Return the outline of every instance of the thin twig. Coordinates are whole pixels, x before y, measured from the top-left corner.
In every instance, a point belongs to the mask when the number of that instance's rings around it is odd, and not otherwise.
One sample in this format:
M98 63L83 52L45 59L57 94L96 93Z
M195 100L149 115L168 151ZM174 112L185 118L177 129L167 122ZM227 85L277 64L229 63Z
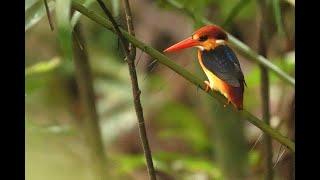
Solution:
M111 22L112 23L112 27L114 30L114 31L117 35L119 39L121 45L124 51L126 58L129 57L130 53L128 47L126 45L126 41L121 32L119 28L119 26L116 22L111 13L105 5L102 0L97 0L97 1L102 9L103 11L107 16Z
M138 60L136 60L136 62L135 66L138 67L140 60L144 52L142 51L140 51L140 54Z
M273 167L274 169L276 165L280 158L281 151L283 146L281 145L280 144L279 148L275 162L275 163Z
M123 36L135 46L148 54L152 57L158 59L158 62L166 66L196 86L198 86L205 91L206 87L202 80L189 72L175 63L174 61L170 59L166 56L153 48L140 41L123 30L121 30ZM230 108L243 118L240 118L248 121L279 142L289 149L291 152L295 152L295 143L275 130L258 118L246 110L238 111L230 104L225 108ZM94 21L104 27L114 32L114 29L112 23L106 19L98 15L93 11L87 9L77 2L73 1L72 3L72 7L90 19ZM227 99L216 91L211 91L207 93L221 103L227 104Z
M253 150L260 140L262 138L263 134L264 133L260 133L257 139L250 149L250 152Z
M135 36L134 28L132 20L132 15L129 2L128 0L123 0L124 8L126 16L127 25L128 33L133 36ZM133 61L134 60L136 56L136 49L132 44L131 42L129 45L130 56L132 57Z
M133 98L134 98L134 103L136 114L138 119L139 131L141 142L143 147L144 153L146 159L149 177L152 180L156 180L156 176L153 164L151 152L149 145L147 136L146 131L144 119L142 106L140 100L140 96L141 92L139 88L136 72L134 60L135 58L135 46L134 48L131 44L131 51L128 50L130 50L126 45L125 39L119 27L113 17L110 11L109 11L101 0L97 0L99 4L103 10L110 20L114 29L115 33L119 36L120 42L124 50L129 69L130 76L131 78ZM128 20L128 26L131 32L132 33L133 32L132 19L131 14L126 14L127 18L127 20L130 19L130 23ZM130 12L130 8L129 4L125 4L129 2L124 0L126 12ZM130 34L129 35L133 37L133 34ZM127 17L130 16L129 18Z
M43 0L44 2L45 7L47 16L49 23L51 31L55 30L54 29L54 28L51 16L47 1L48 0Z
M273 167L274 169L278 163L279 161L280 163L281 158L285 152L287 150L285 149L284 149L275 163Z

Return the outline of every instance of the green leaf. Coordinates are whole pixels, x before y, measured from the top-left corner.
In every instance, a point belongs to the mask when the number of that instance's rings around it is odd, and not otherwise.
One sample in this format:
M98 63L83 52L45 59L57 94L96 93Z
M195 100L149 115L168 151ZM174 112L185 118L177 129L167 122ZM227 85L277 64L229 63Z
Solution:
M71 61L72 59L72 32L70 20L70 16L71 0L56 0L56 17L58 33L58 37L60 45L61 50L64 58L67 60Z
M112 0L111 2L112 4L113 14L116 18L119 14L120 12L120 0Z
M220 18L224 20L232 21L233 18L242 19L252 19L252 17L254 17L256 13L256 1L244 0L230 0L226 1L217 1L217 5L219 8L219 14Z
M46 12L45 7L43 3L43 1L36 1L38 2L34 2L34 4L26 10L25 15L25 32L38 23L42 18L46 16ZM55 5L56 4L52 1L50 2L48 2L48 6L50 11L51 11L54 9Z
M51 59L51 60L43 62L36 63L36 64L26 68L25 71L25 75L28 76L35 74L42 73L44 73L52 70L59 66L61 63L61 62L60 58L56 57L55 57Z
M261 154L257 151L253 151L249 152L249 157L248 155L249 161L250 166L254 167L258 165L256 164L258 164L260 159L261 159Z
M80 18L82 14L80 12L76 11L73 15L71 21L71 25L73 29L74 27ZM94 2L96 1L94 0L85 0L85 1L82 5L87 8Z
M25 11L26 11L36 3L40 1L38 0L25 0Z
M61 125L57 124L53 125L40 125L31 121L32 120L26 120L26 124L25 122L26 128L30 129L29 130L29 132L34 133L42 133L58 135L65 135L67 136L74 135L78 132L72 127L67 125Z
M169 103L164 105L164 107L161 112L159 118L162 124L171 128L169 129L165 129L159 132L159 136L162 138L166 138L171 139L172 137L181 139L185 141L194 149L199 151L206 150L212 145L209 141L208 135L206 134L206 130L203 124L200 119L196 116L190 108L182 104L178 103Z
M222 26L222 27L226 27L230 25L234 19L241 11L241 10L249 4L250 0L240 0L239 2L235 4L235 5L230 12L227 17L225 21Z
M178 171L181 172L182 170L193 173L197 173L202 172L208 174L211 178L216 179L220 179L222 178L222 174L220 169L209 159L199 158L197 158L179 153L167 152L155 152L157 153L153 153L153 155L154 159L163 164L171 164L171 166L169 165L174 171ZM173 172L169 172L167 173L171 173Z
M117 162L120 164L117 164L117 172L121 174L126 173L128 173L132 172L136 169L144 166L145 164L144 158L142 154L136 155L131 155L119 154L117 155L112 155L114 156L110 158L115 162Z

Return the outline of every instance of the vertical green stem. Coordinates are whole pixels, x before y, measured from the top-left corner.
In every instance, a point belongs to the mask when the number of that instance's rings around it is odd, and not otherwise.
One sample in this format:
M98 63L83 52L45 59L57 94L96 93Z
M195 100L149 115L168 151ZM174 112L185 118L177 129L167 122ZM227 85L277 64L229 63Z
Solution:
M76 24L73 34L73 39L74 61L75 67L76 79L80 94L81 102L84 108L85 114L82 125L82 129L84 130L85 136L86 141L88 145L90 151L90 155L92 162L93 169L95 173L95 179L106 179L107 172L106 163L106 159L100 130L99 125L99 121L97 113L93 86L93 82L90 69L87 52L85 46L84 38L83 38L81 30L81 24ZM82 45L81 49L78 42L77 42L78 39Z
M268 72L267 68L261 65L260 64L261 82L261 86L260 93L261 91L262 109L263 119L266 123L266 124L270 125L270 93L269 95L270 84ZM259 36L259 52L262 56L267 57L268 32L269 26L270 24L267 18L268 14L269 16L267 2L263 0L260 0L259 2L261 13L260 27ZM274 175L273 170L272 160L273 158L271 137L269 135L265 134L264 133L263 142L264 165L265 173L265 179L268 180L272 180Z

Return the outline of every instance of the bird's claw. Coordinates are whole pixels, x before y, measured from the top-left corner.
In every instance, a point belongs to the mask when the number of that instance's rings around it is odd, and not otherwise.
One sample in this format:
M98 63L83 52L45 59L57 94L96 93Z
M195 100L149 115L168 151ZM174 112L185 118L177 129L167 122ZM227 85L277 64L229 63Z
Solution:
M210 88L211 90L210 86L210 82L208 81L204 81L205 85L206 85L205 92L209 92Z
M230 104L231 101L229 99L226 105L225 103L224 106L225 107Z

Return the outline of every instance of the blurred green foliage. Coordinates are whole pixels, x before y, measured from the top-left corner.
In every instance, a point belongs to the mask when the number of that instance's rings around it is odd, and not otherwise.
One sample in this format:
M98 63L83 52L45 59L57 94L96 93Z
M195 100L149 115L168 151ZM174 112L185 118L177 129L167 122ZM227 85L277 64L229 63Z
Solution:
M74 75L74 69L72 61L71 36L72 28L79 19L83 24L86 44L93 75L97 107L103 139L108 160L108 170L111 179L147 179L144 159L138 138L132 134L137 132L136 118L133 106L131 87L127 67L120 50L117 37L112 33L76 13L70 16L69 9L70 1L63 0L49 1L49 6L55 21L56 30L51 33L42 0L25 0L25 23L27 56L25 77L26 85L26 178L34 180L41 179L53 180L92 179L92 171L88 165L89 160L88 149L84 142L82 133L78 127L81 114L80 102ZM148 57L143 57L138 67L139 84L142 91L141 97L147 124L147 129L156 168L161 172L175 179L225 179L225 175L217 159L217 143L212 135L216 127L214 116L208 115L217 111L214 107L205 104L201 99L208 99L206 95L196 92L196 88L182 80L175 74L168 77L168 71L161 66L148 73L146 69L151 61ZM196 18L204 16L221 25L228 19L228 23L232 26L236 24L249 29L253 27L247 25L256 23L257 8L256 1L232 0L202 0L198 1L178 0L157 0L156 3L145 1L131 1L133 13L136 17L134 23L138 32L137 37L149 43L150 38L148 32L151 28L142 22L140 11L151 9L153 13L174 11L167 1L177 2L195 14ZM260 74L258 66L239 59L246 68L245 76L248 86L245 92L245 107L254 113L259 113L260 102L259 98ZM271 58L276 65L293 75L295 63L294 56L294 50L284 51L270 50L276 52L275 58ZM253 179L261 176L261 172L254 171L261 166L261 153L255 149L248 153L249 173ZM120 0L107 1L115 16L119 17L123 16ZM100 8L94 0L80 0L90 9L102 15ZM244 130L247 136L246 142L248 146L253 143L248 139L256 139L257 133L250 133L254 127L246 125ZM289 34L293 32L294 22L283 21L284 28ZM278 87L286 85L271 73L271 84ZM287 20L292 17L292 10L288 13L282 13L283 9L277 7ZM244 42L256 41L256 37L247 37L243 35ZM152 14L148 14L153 21L163 23ZM183 29L182 25L187 25L190 21L179 23L176 28ZM185 56L190 62L195 59L195 54ZM234 9L241 3L245 3L235 14ZM58 44L50 40L52 36L59 39ZM276 99L270 106L275 106L280 99ZM152 36L162 36L154 30ZM172 21L178 21L173 14ZM200 67L194 66L193 72ZM44 58L41 53L49 55ZM277 176L282 177L279 171ZM141 55L138 51L137 58ZM117 18L122 24L121 18ZM195 28L198 24L192 24ZM281 41L287 41L282 37Z

